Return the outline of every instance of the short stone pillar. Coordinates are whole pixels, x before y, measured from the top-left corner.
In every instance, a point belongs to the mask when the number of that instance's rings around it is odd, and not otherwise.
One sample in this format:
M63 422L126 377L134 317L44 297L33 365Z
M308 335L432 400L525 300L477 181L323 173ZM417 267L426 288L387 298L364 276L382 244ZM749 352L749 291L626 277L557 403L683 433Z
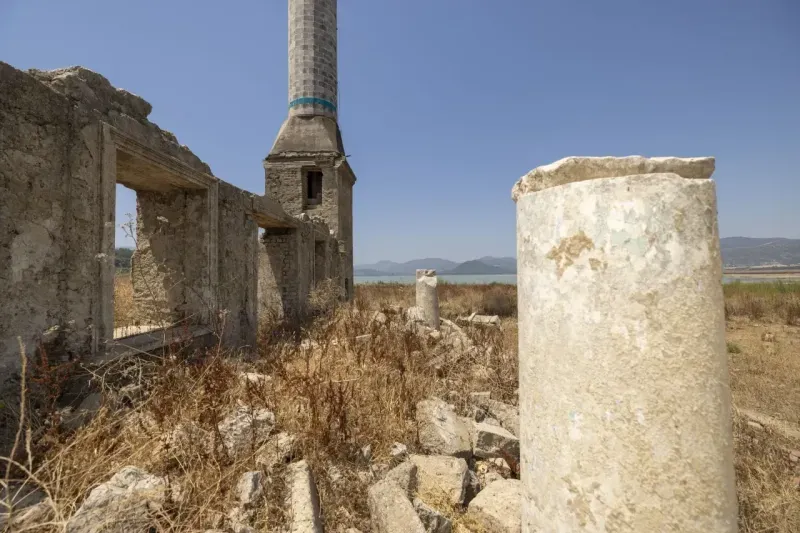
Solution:
M728 533L737 531L737 503L734 477L731 408L726 352L721 263L717 224L713 158L569 158L533 170L514 186L517 214L521 460L523 532L614 532L679 531L685 533Z
M416 272L416 306L421 309L424 324L435 329L439 330L439 309L437 289L437 279L435 270L427 269L418 269Z

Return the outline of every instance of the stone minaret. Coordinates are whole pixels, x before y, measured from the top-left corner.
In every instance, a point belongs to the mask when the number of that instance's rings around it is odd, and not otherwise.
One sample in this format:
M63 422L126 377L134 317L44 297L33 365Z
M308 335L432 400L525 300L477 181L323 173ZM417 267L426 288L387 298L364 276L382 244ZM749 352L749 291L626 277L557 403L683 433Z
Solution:
M337 272L329 273L341 279L343 293L351 299L353 292L352 191L356 178L347 161L337 120L338 83L337 78L337 0L289 0L289 40L288 44L289 68L289 113L265 162L267 196L277 201L287 213L294 215L305 213L312 217L324 220L339 243L339 258Z
M289 0L289 107L291 115L316 115L337 118L337 0Z

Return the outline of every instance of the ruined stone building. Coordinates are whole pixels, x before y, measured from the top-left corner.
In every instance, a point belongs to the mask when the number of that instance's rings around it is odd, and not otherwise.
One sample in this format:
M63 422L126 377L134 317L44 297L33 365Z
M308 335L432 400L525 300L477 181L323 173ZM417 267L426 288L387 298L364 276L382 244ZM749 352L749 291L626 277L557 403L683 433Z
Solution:
M149 349L158 340L114 339L115 227L125 221L115 220L115 186L120 183L137 192L136 249L131 263L134 298L143 323L197 336L215 333L228 347L253 346L260 313L274 311L288 319L303 314L311 289L323 282L338 288L340 299L353 298L352 192L355 177L346 158L337 121L337 33L335 0L289 0L289 114L265 160L265 195L255 194L238 188L213 175L211 168L172 135L147 119L152 107L144 99L112 85L104 76L78 66L51 71L22 71L0 61L0 347L0 370L4 376L19 360L18 336L30 351L42 341L59 353L100 358L117 354L123 348Z

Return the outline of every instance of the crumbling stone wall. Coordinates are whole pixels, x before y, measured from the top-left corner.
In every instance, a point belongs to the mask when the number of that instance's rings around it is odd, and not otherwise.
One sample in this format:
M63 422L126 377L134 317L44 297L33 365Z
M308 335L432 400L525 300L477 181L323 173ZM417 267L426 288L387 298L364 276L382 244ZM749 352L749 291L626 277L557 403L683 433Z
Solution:
M297 282L298 256L297 244L298 240L295 229L284 229L266 229L260 240L258 252L258 293L259 307L258 312L266 315L275 314L275 316L289 318L297 315L299 304L299 287Z
M221 337L226 345L254 346L256 342L258 293L258 226L248 209L249 193L221 181L219 189L218 305L220 310L217 319L217 329L221 331Z
M267 303L272 298L270 286L291 306L291 317L301 313L313 284L317 252L325 249L325 277L339 275L340 243L318 224L292 208L236 188L212 176L210 168L172 135L147 119L152 106L138 96L112 86L103 76L78 66L52 71L21 71L0 62L0 139L2 180L0 184L0 278L4 281L0 294L6 304L0 311L0 363L16 360L18 334L29 347L43 339L56 345L64 356L100 353L111 339L113 324L111 294L113 283L114 186L119 181L137 192L137 250L132 261L136 300L142 304L143 321L173 322L188 319L218 327L221 314L226 314L225 340L234 344L253 344L258 292ZM283 191L296 186L295 197L301 202L303 182L290 164L284 171ZM279 273L270 284L258 284L259 261ZM334 194L339 174L331 158L324 178L330 181L327 194ZM257 243L257 226L274 231L274 242ZM321 218L329 225L336 220L327 215ZM270 257L260 261L258 251ZM323 249L314 245L326 240Z
M266 307L277 302L286 318L302 316L315 280L315 263L325 263L321 271L341 284L342 242L330 233L338 224L330 211L315 222L285 198L253 195L212 176L210 168L172 135L147 119L152 107L142 98L112 86L105 77L81 67L23 72L0 61L0 302L0 376L13 376L19 365L18 336L29 354L41 343L52 358L89 358L113 352L113 310L115 190L117 182L137 191L137 247L132 262L135 299L141 310L141 322L171 323L186 321L212 328L228 346L255 345L258 298ZM290 191L302 203L302 185L296 164L280 169L280 191ZM335 193L343 154L330 158L325 173L329 195ZM0 380L0 401L9 392L9 383ZM262 243L257 242L258 226L268 230ZM0 419L0 449L5 427Z
M168 192L139 191L137 195L137 246L132 258L131 271L137 314L144 323L155 324L166 326L180 322L193 323L204 323L208 321L210 303L204 296L204 287L209 284L207 263L204 259L207 252L205 239L208 229L208 222L205 214L206 196L202 191L176 190Z
M73 113L67 99L44 86L31 76L0 62L0 203L0 307L0 354L4 363L15 365L19 358L18 336L31 352L45 331L60 325L60 332L51 331L49 338L59 341L65 352L80 352L90 347L92 332L87 329L95 302L87 290L97 277L96 243L100 223L90 209L90 202L97 192L92 176L97 148L97 128Z

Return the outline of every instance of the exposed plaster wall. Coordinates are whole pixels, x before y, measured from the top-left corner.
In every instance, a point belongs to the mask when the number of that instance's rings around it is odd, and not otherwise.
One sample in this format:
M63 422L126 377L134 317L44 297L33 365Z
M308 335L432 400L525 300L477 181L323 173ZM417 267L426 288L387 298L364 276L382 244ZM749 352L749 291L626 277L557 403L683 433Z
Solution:
M287 318L291 318L297 314L299 303L299 288L297 272L298 264L297 260L298 254L297 246L298 238L295 229L266 229L260 241L258 249L258 314L270 315Z
M218 304L220 311L225 315L218 318L224 344L254 346L256 341L258 293L258 259L257 254L258 226L247 210L249 194L227 183L220 183L219 192Z

